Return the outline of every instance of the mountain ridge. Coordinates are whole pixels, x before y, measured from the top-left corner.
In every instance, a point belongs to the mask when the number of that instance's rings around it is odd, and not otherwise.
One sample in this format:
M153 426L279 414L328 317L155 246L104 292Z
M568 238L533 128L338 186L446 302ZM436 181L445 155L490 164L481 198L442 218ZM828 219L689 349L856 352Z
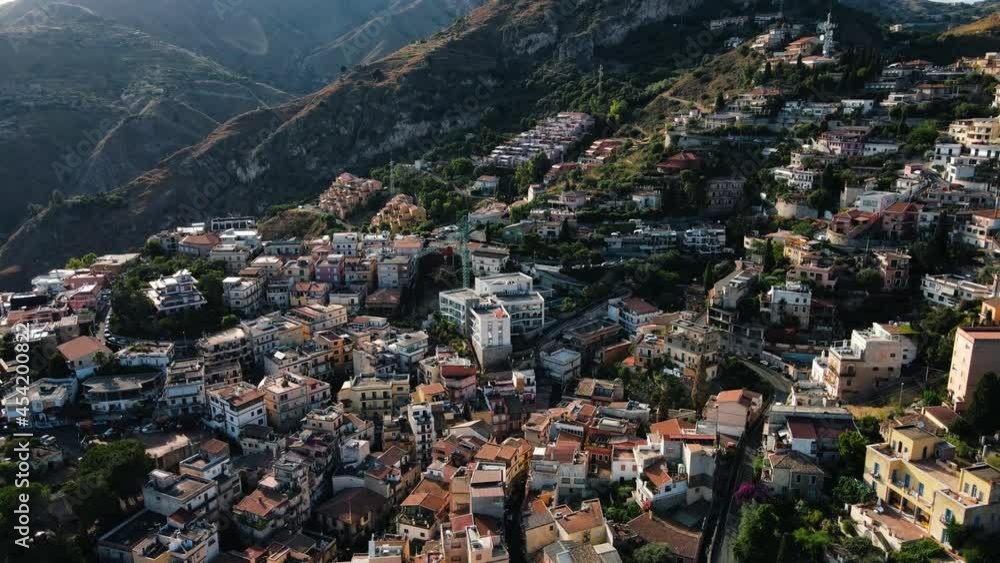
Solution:
M108 252L128 245L137 246L154 230L219 213L259 213L269 204L318 193L333 176L348 168L362 168L430 138L473 127L496 101L518 95L518 80L543 59L587 60L599 46L617 44L638 27L685 13L701 4L701 0L658 1L654 0L585 1L575 4L557 0L499 2L492 0L425 42L408 46L364 68L355 69L322 90L280 107L246 113L225 123L198 146L180 150L158 166L112 194L124 203L102 211L90 211L65 205L49 209L23 226L0 250L0 264L10 279L22 277L84 251ZM109 226L108 233L87 244L76 241L51 249L47 238L90 219ZM212 171L186 175L207 162Z

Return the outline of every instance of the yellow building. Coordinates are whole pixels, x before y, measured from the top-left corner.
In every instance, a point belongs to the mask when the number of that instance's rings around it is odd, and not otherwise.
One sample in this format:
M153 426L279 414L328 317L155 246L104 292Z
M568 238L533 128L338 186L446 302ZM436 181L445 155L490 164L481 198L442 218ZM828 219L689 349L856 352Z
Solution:
M902 519L913 523L938 542L947 543L946 525L952 521L990 532L1000 530L1000 471L986 464L961 467L953 461L954 448L943 439L916 424L891 429L888 442L869 446L866 456L864 481L873 487L879 500L891 510L899 512Z

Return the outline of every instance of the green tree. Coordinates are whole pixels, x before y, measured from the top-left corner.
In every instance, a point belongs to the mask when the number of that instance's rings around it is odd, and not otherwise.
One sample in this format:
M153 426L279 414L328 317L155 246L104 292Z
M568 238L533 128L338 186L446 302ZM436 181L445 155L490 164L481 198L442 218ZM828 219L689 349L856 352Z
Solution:
M39 483L32 483L26 487L16 487L11 485L0 488L0 531L0 537L10 549L14 549L13 542L17 537L13 528L18 524L18 515L14 512L21 504L20 495L25 494L30 496L29 511L31 515L39 516L45 514L49 498L49 490Z
M526 189L529 185L540 182L551 167L551 163L545 153L538 153L528 161L518 167L515 171L515 183L519 189Z
M912 542L903 545L899 551L889 555L889 561L893 563L930 563L937 560L946 554L945 550L935 541L928 537Z
M706 264L702 279L706 296L710 292L715 283L715 269L713 263L710 262Z
M997 407L1000 402L1000 379L995 372L986 373L977 385L965 414L965 419L971 427L980 435L988 435L1000 430L1000 411Z
M864 463L868 441L857 431L851 430L840 435L838 439L838 448L844 466L848 475L862 475L864 468Z
M877 269L871 268L866 268L859 271L855 277L858 286L863 289L869 292L875 292L882 288L883 282L881 274Z
M831 543L831 539L829 535L826 531L807 528L798 528L793 534L795 541L801 552L808 560L817 561L822 560L825 550Z
M698 364L692 387L691 399L695 409L700 411L704 406L708 400L710 387L711 384L708 377L705 362L702 361Z
M665 543L649 543L639 548L633 552L631 559L632 563L662 563L674 559L674 553L670 545Z
M715 101L714 108L717 112L721 111L726 108L726 103L724 94L720 91L717 95Z
M862 481L854 477L846 475L841 475L838 479L833 491L833 497L838 503L847 504L859 504L867 502L875 497L873 490Z
M765 274L769 273L774 270L775 266L774 247L773 240L769 238L766 242L764 247L762 261L762 269Z
M777 558L778 543L776 534L779 529L780 520L773 506L767 503L751 503L744 506L741 511L741 518L737 536L733 544L733 552L737 560L743 563L773 563Z
M120 499L128 499L140 493L144 482L153 465L152 459L147 456L145 445L139 440L130 439L116 441L106 444L101 444L88 450L81 459L78 469L78 475L82 476L97 475L103 477Z
M226 314L222 319L222 328L225 329L232 328L238 325L240 321L239 317L233 314Z
M444 175L450 179L458 179L470 177L475 173L475 164L471 159L463 157L464 158L457 158L449 162L444 169Z
M79 258L72 258L67 261L66 265L66 269L81 269L88 268L94 264L98 258L95 253L89 253L84 256Z

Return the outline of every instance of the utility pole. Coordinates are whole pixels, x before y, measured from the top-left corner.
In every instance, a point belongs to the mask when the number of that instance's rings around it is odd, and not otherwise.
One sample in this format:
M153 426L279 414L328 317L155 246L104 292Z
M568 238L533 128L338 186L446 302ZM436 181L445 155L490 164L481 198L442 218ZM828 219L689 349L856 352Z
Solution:
M903 394L904 384L902 381L900 384L899 402L899 406L901 409L903 405L902 400L903 402Z

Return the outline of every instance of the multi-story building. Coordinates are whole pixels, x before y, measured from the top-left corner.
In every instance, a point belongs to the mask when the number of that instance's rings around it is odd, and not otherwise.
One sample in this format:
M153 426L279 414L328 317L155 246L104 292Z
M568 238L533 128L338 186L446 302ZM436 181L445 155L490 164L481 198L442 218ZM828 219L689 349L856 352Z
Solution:
M773 286L761 301L761 311L766 321L773 325L780 325L790 322L794 322L796 326L803 328L809 327L812 302L812 293L808 286L795 282L787 282L782 286Z
M348 173L342 173L320 197L319 206L323 211L337 216L339 220L344 220L365 204L373 194L382 191L383 187L382 183L375 180L356 177Z
M1000 210L994 209L986 209L972 212L966 223L955 229L954 237L966 244L978 250L990 252L997 250L997 238L1000 233Z
M540 360L542 369L549 378L559 381L569 381L578 378L581 374L581 354L576 351L565 348L561 348L551 352L542 351L540 355Z
M665 335L664 350L664 356L674 363L679 365L687 375L694 376L699 368L704 368L709 379L715 378L722 349L722 332L712 327L684 319L674 322L670 332Z
M511 343L511 319L509 314L502 304L493 299L482 301L470 309L470 338L477 358L482 370L487 371L503 367L507 364L513 349Z
M191 475L202 479L215 481L218 485L218 495L219 507L223 510L229 510L237 498L243 494L239 472L233 469L230 456L229 446L225 442L214 439L209 439L201 444L198 453L181 461L179 465L180 475Z
M211 426L221 430L234 440L239 440L242 430L249 426L265 426L267 419L266 408L263 391L249 384L241 382L211 389L207 391L211 417L208 422Z
M947 388L950 402L956 411L964 410L984 375L989 372L996 372L1000 366L1000 328L992 327L959 327L956 332Z
M171 277L162 277L149 283L150 289L145 293L156 309L158 314L167 315L179 314L185 311L201 309L207 302L197 287L198 282L188 270L183 269L176 272Z
M217 525L203 519L167 518L158 513L148 510L142 510L100 537L97 547L97 559L102 562L208 563L217 557L221 552Z
M410 286L416 273L416 266L412 257L405 255L395 255L391 256L383 256L377 261L378 288L406 288Z
M263 281L259 278L234 277L226 277L223 281L223 299L225 306L244 318L255 314L260 310L261 304L265 296Z
M638 297L613 299L608 302L608 317L611 321L619 323L631 334L635 334L639 327L648 323L662 312L659 308Z
M296 281L292 278L281 276L272 276L267 280L266 291L267 303L272 307L282 310L288 309L291 304L291 295Z
M856 506L851 509L852 517L860 524L859 531L873 537L876 526L873 522L886 517L899 527L906 527L914 533L909 539L928 537L947 545L949 541L946 528L952 523L962 524L988 533L995 533L1000 527L1000 471L981 462L963 467L954 462L954 447L928 429L916 424L891 428L886 442L867 446L863 479L873 489L883 509L877 514L866 508ZM892 534L889 543L897 549L902 542L898 534Z
M906 252L894 251L876 251L874 254L878 262L878 267L880 275L883 281L883 291L897 291L906 289L909 285L910 271L910 262L911 258Z
M821 356L814 358L812 366L811 379L825 386L826 392L829 396L844 400L869 394L877 390L894 384L899 377L903 364L904 350L912 346L912 342L904 336L874 327L863 331L853 330L850 341L845 341L831 347Z
M405 194L397 194L371 219L371 225L385 228L393 232L397 232L414 229L427 219L427 211L415 202L413 198Z
M122 367L145 368L150 368L166 372L167 367L173 362L174 354L174 344L170 342L138 342L122 349L114 354L116 360Z
M259 481L257 489L242 499L233 509L233 514L241 536L246 540L256 544L265 544L281 529L297 529L309 518L311 511L311 494L316 484L312 481L309 463L297 453L285 451L273 464L271 470Z
M222 262L227 273L236 274L246 266L252 256L251 249L240 244L221 243L212 248L208 257L209 261Z
M161 408L165 410L168 416L175 417L185 415L199 415L206 411L206 397L205 390L206 386L204 366L200 360L187 360L175 362L168 367L160 404Z
M332 396L329 384L313 378L283 370L280 374L266 376L257 387L262 392L269 426L278 430L289 430L296 426L307 413L328 403Z
M200 355L207 365L211 365L235 361L247 364L252 363L254 358L254 349L252 339L246 330L241 327L236 327L200 338L197 342L196 347Z
M163 374L158 372L138 375L100 376L89 378L82 382L83 402L90 405L92 410L104 413L119 413L155 404L156 400L162 393L162 386Z
M561 503L569 499L582 499L587 492L587 479L589 463L589 457L579 444L572 442L551 443L544 447L535 447L530 464L528 486L531 491L553 490L555 502Z
M706 212L714 215L725 214L734 210L743 196L746 179L738 177L726 177L724 178L713 178L708 181L706 187L706 195L707 205Z
M470 252L472 271L475 276L487 276L496 275L502 273L510 257L510 251L505 248L484 245L478 247Z
M142 490L145 508L163 516L170 516L183 508L198 517L207 517L211 519L217 515L219 507L219 485L216 480L188 474L179 475L158 469L149 472L147 481L143 485Z
M991 285L986 285L977 283L968 278L952 274L932 275L928 274L923 277L921 285L921 291L925 300L932 304L947 307L957 307L966 302L983 300L998 296L998 281Z
M431 404L426 402L412 403L406 406L405 412L413 439L416 459L426 466L430 462L432 448L437 436Z
M298 322L276 312L245 322L241 325L250 338L254 357L257 362L262 362L265 357L272 354L277 349L301 345L306 339L305 327Z
M409 402L410 396L409 376L405 374L383 374L370 373L357 375L345 382L338 394L337 399L344 407L345 412L357 414L367 420L381 419L382 416L394 414Z

